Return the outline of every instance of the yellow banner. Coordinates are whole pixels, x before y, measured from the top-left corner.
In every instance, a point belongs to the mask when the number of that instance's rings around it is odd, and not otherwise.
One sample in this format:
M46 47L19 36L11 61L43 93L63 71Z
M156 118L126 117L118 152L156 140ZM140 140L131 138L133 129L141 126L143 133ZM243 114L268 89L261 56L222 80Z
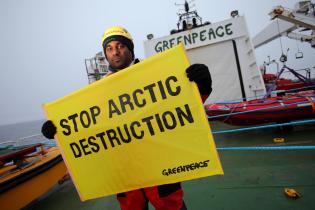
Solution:
M57 127L57 142L62 151L63 157L82 200L85 200L151 186L176 182L223 173L207 119L196 84L188 80L185 69L190 65L182 45L173 48L105 78L53 102L44 104L48 119L52 120Z

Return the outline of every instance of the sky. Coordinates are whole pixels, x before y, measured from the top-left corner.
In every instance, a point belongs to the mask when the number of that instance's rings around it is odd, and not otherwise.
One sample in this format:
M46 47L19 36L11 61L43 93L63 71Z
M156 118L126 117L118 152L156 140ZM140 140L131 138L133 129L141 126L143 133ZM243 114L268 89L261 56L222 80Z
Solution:
M147 34L152 33L155 38L168 35L171 29L175 29L178 18L176 14L181 7L175 6L175 2L180 4L184 3L184 0L140 0L126 1L118 0L112 1L100 0L0 0L0 25L1 29L0 38L0 125L44 119L43 103L52 101L87 85L88 83L84 60L92 57L101 50L101 38L104 31L109 27L117 25L124 26L132 35L134 40L136 57L144 58L143 42ZM275 5L282 5L292 9L297 1L293 0L266 0L262 1L242 0L235 1L231 0L194 0L195 8L204 21L209 21L213 23L225 20L230 18L230 12L237 9L240 15L245 15L251 38L271 22L268 14ZM314 55L315 50L306 43L301 43L282 37L282 42L285 49L290 48L288 55L289 60L287 64L294 68L303 68L315 66ZM269 56L273 59L279 59L281 52L279 38L255 51L258 64L262 64ZM304 54L304 58L297 60L294 55L300 49Z

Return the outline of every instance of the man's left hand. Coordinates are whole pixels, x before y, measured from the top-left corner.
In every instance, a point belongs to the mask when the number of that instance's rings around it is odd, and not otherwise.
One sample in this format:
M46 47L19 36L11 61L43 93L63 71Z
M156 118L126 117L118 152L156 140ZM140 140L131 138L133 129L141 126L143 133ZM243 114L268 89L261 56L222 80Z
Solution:
M197 85L200 93L202 95L210 95L212 91L212 82L211 75L207 66L203 64L193 64L186 69L187 77L188 77L190 81L192 81L196 82Z

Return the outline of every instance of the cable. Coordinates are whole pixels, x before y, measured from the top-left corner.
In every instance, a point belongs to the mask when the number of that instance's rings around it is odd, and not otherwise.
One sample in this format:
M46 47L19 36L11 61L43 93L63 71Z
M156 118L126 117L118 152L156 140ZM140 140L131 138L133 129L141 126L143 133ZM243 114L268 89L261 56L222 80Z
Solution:
M277 18L276 22L277 21L278 32L280 37L279 36L280 42L280 44L282 55L284 54L283 51L282 41L281 36L279 22Z
M308 123L315 123L315 119L311 119L313 120L294 121L295 122L281 123L267 125L257 126L243 128L235 129L226 130L218 131L213 131L212 134L216 134L231 133L246 131L259 129L268 128L283 126L290 125L298 125Z
M312 146L270 146L252 147L227 147L217 148L218 151L266 151L283 150L314 150L315 148L315 146L311 145Z

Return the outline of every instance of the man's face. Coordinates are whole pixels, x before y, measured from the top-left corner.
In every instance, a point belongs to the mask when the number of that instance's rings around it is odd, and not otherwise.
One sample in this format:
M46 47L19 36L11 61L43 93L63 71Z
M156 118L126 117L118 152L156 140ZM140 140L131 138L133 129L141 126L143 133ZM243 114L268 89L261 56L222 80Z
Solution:
M109 42L104 50L105 54L106 52L107 59L110 65L115 69L121 70L129 66L132 61L132 54L130 51L127 47L127 46L118 41L113 41Z

